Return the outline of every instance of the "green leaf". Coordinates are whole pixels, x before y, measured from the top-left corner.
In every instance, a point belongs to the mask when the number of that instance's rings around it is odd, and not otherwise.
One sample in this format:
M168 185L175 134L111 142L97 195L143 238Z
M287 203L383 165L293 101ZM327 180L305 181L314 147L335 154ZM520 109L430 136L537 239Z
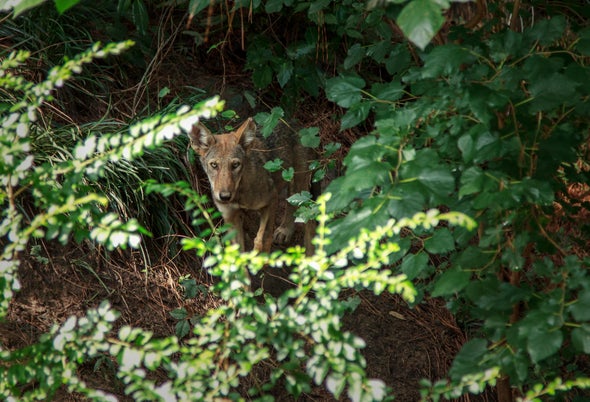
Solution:
M277 74L277 79L281 88L284 87L291 78L293 73L293 64L291 60L284 60L279 66Z
M380 100L395 101L399 100L403 96L404 92L403 86L398 82L391 82L389 83L375 83L371 88L371 94Z
M292 179L293 181L294 173L294 169L293 167L289 167L289 168L282 171L282 177L285 181L290 182Z
M343 391L346 384L346 377L338 373L331 373L326 379L326 386L329 391L337 398Z
M484 339L475 338L465 343L455 358L449 373L453 381L459 381L465 376L476 373L480 373L484 369L481 364L482 361L487 352L487 341Z
M284 110L280 107L274 107L270 113L263 112L259 113L254 116L254 120L262 127L261 132L264 138L268 138L272 133L278 124L279 124L280 120L284 115Z
M347 56L343 63L343 67L347 70L355 66L362 61L366 53L365 48L360 45L361 44L356 43L348 49Z
M586 321L590 321L590 289L585 289L579 293L578 297L575 303L568 307L570 312L576 321L581 322Z
M306 191L305 191L298 193L294 194L288 198L287 197L287 202L292 205L296 206L300 206L312 200L312 196L310 192Z
M413 0L405 6L400 13L397 19L397 24L410 41L417 45L420 49L424 49L429 43L444 23L444 18L442 15L442 9L436 0Z
M411 217L416 213L423 210L426 203L424 195L417 189L415 183L403 183L392 187L391 191L387 194L390 200L387 206L387 210L391 217L398 219L404 217Z
M69 9L75 5L79 3L80 0L55 0L56 9L57 9L60 14L62 14Z
M310 14L314 14L319 12L323 10L330 4L331 0L316 0L312 2L311 3L308 12Z
M532 82L529 89L533 99L529 107L530 113L535 113L540 111L553 109L563 104L569 103L573 100L576 93L576 89L579 84L575 81L571 79L564 74L554 73L554 74Z
M590 324L584 324L580 327L573 329L571 334L572 342L574 346L577 350L582 352L586 354L590 354Z
M252 80L254 84L255 84L257 88L266 88L272 82L273 76L273 72L272 68L268 65L258 65L253 68L252 75Z
M430 253L435 254L440 254L449 252L455 249L455 244L453 236L448 228L442 228L434 232L433 236L424 242L425 249Z
M305 128L299 131L299 134L301 143L304 147L315 148L319 147L320 143L319 128L317 127L308 127L310 128Z
M341 119L341 125L340 129L343 130L353 127L361 123L366 120L369 114L371 107L371 102L360 102L359 103L353 104Z
M561 330L550 330L536 329L530 332L527 341L527 350L533 362L536 363L553 355L558 352L563 342L563 335Z
M283 0L267 0L265 3L265 12L268 14L279 12L282 10L283 6Z
M0 10L10 12L12 8L14 12L14 17L18 16L28 9L33 8L45 2L45 0L23 0L14 2L6 0L0 2Z
M482 169L477 166L472 166L464 172L461 176L460 184L459 197L463 197L463 196L481 192L483 188L486 181L486 176Z
M458 73L464 64L470 64L476 60L476 58L467 48L454 44L445 44L447 45L438 46L425 56L425 61L424 66L421 71L421 76L424 78L432 78L440 76L448 76Z
M410 254L405 257L401 265L401 271L407 276L410 281L418 277L427 267L429 260L428 254L421 252L417 254Z
M195 279L187 279L180 282L181 286L183 286L184 290L184 299L188 299L196 297L197 293L199 289L197 286L196 281Z
M178 320L183 320L187 318L188 316L187 310L184 308L177 308L179 309L172 310L170 313L170 315L174 318Z
M182 338L186 336L190 331L190 324L187 320L183 320L178 322L175 326L175 333L178 338Z
M438 156L433 149L424 149L417 152L414 159L403 164L400 170L400 176L403 182L415 181L420 184L429 198L437 199L441 198L444 199L455 190L455 180L449 169L449 167L438 162Z
M560 38L563 34L567 25L565 16L560 15L558 16L554 16L548 19L541 19L534 24L531 28L527 29L524 33L525 37L529 38L533 41L538 41L540 45L544 46L549 45Z
M335 102L341 107L348 108L361 101L362 96L361 91L365 86L365 81L357 75L341 75L341 76L329 79L326 83L326 95L329 100Z
M272 173L281 170L283 162L283 160L279 158L276 158L276 159L269 161L266 162L263 166L265 169Z
M448 296L453 295L463 289L469 284L471 276L470 272L462 270L459 266L455 268L452 268L442 274L436 282L432 294L433 297Z

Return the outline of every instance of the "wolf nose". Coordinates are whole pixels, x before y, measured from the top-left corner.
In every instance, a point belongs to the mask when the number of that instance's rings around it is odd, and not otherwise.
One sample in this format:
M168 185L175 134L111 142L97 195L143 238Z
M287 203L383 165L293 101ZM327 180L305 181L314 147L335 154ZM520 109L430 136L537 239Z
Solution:
M231 192L220 192L219 194L219 198L220 200L225 202L230 201L231 197Z

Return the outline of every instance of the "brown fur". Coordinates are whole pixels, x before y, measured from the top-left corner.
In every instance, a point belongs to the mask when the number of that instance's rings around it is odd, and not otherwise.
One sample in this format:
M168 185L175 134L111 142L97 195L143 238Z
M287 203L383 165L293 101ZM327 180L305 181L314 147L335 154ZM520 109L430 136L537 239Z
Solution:
M278 199L283 189L288 187L289 195L310 189L310 174L308 165L313 156L311 150L300 145L297 135L292 129L283 126L263 142L256 134L257 129L253 120L249 117L237 130L224 134L214 135L202 124L195 125L189 135L193 149L198 153L202 165L209 179L213 200L226 222L232 226L236 233L235 240L244 251L245 241L243 225L243 210L259 211L260 217L260 225L254 241L254 250L269 252L273 241L280 244L288 243L294 231L294 207L287 203L281 225L271 235L277 209ZM284 168L293 167L295 171L294 179L289 183L282 179L280 172L270 173L263 167L266 161L282 158ZM306 229L305 243L308 253L312 251L311 239L313 232L313 226Z

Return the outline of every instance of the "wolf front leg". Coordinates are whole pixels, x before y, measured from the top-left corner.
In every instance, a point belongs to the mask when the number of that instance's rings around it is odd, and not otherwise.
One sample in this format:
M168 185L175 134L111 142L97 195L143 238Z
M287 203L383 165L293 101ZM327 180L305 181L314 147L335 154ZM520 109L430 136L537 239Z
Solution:
M260 224L254 243L254 249L261 252L269 253L272 245L273 235L272 229L274 224L278 200L277 193L275 189L269 198L269 203L259 210L260 216Z
M233 238L233 242L238 244L243 252L245 249L245 238L243 226L242 212L240 208L235 208L226 204L217 204L218 209L221 213L225 223L231 227L230 232L234 233Z

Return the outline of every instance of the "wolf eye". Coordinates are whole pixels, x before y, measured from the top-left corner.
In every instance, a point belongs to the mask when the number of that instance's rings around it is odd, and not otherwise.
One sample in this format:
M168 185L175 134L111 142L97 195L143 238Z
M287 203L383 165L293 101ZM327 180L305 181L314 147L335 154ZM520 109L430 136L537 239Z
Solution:
M218 166L218 163L216 162L210 162L210 167L215 170L217 170Z
M236 169L240 167L241 166L241 162L237 161L233 161L231 167L232 165L232 169Z

